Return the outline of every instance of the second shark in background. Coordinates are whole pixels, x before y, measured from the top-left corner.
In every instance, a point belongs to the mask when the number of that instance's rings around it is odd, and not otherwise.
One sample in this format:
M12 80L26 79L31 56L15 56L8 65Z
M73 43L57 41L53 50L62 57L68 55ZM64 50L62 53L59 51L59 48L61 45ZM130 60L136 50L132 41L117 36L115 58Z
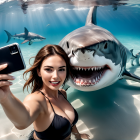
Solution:
M11 38L17 39L24 40L21 44L23 44L27 42L29 42L29 46L30 45L34 42L37 42L45 40L45 39L47 39L42 36L34 33L29 32L26 27L25 29L24 27L24 33L19 34L11 35L8 31L4 30L6 33L8 37L7 44L9 42Z

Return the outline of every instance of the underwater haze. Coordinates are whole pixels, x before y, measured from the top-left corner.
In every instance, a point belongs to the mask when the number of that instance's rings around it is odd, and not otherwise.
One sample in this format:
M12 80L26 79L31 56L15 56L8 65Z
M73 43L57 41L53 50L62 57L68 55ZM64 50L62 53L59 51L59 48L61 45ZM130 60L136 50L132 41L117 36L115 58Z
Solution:
M40 49L47 44L57 44L69 33L76 29L85 25L87 14L88 14L90 5L83 6L79 6L66 3L33 4L28 6L23 7L21 1L8 1L0 0L0 47L2 47L16 42L19 43L26 66L27 70L30 66L29 61L31 57L35 56ZM67 91L68 99L79 114L79 119L76 125L80 133L85 133L89 134L92 140L140 140L140 83L135 82L123 79L118 81L112 85L96 91L90 92L85 92L74 89L70 87ZM140 52L140 0L133 1L127 0L122 2L123 4L114 5L110 4L106 5L102 4L98 5L96 19L97 17L97 25L106 29L112 33L123 45L129 49L134 49L134 54ZM0 107L0 140L27 140L29 134L33 129L32 125L24 130L17 130L6 116L1 106ZM11 88L12 93L23 102L26 95L31 94L25 90L23 93L23 86L25 82L23 78L23 72L26 70L22 70L11 74L16 77ZM21 44L24 40L15 39L11 38L7 44L8 36L4 29L13 36L24 32L25 27L30 32L40 35L47 39L37 42L32 42L30 46L29 42ZM139 76L140 78L140 66L137 66L135 62L133 68L128 62L127 66L127 70ZM74 135L71 139L75 140ZM30 63L34 62L32 58Z

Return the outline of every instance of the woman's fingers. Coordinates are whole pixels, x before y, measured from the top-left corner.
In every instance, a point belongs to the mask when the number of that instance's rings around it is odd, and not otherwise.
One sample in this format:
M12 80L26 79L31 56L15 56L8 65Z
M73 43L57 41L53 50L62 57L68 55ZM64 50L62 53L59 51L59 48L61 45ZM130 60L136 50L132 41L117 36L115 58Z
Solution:
M81 134L81 137L85 139L90 139L90 136L87 134Z
M7 64L2 64L4 65L0 65L0 71L4 69L9 65Z
M14 80L16 78L10 75L4 74L0 74L0 78L1 82L3 80Z
M7 81L9 80L13 80L16 78L12 76L7 74L0 74L0 87L7 86L8 86L12 85L12 82ZM2 64L4 65L0 65L0 71L4 69L9 65L7 64Z
M6 81L0 81L0 87L7 86L13 85L12 84L12 82Z

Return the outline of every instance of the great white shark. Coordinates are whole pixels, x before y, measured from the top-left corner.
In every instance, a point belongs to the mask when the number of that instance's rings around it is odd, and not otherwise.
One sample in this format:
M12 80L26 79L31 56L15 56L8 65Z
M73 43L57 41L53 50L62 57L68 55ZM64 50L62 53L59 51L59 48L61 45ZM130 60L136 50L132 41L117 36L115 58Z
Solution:
M28 29L24 27L24 33L19 34L11 35L8 31L4 30L6 33L8 37L7 44L9 42L11 38L17 39L24 40L21 44L23 44L27 42L29 42L29 46L30 45L34 42L42 41L46 39L46 38L43 37L43 36L33 33L32 33L27 30Z
M21 9L22 9L24 14L28 13L27 12L28 7L34 5L35 5L35 8L38 3L38 5L41 4L49 4L50 7L51 3L53 5L54 3L54 5L56 4L57 5L56 8L59 8L59 3L61 7L61 4L63 4L63 6L67 6L69 5L70 7L74 5L75 6L79 8L80 7L84 7L99 6L103 6L112 5L114 11L117 10L118 6L124 5L130 2L130 0L129 1L127 0L34 0L30 1L20 0L19 1L21 4Z
M126 69L126 64L130 59L133 60L137 58L133 55L133 50L129 50L115 38L115 36L107 30L103 28L96 25L96 17L97 7L95 6L90 8L87 18L85 26L84 26L73 31L67 35L61 40L59 44L65 51L70 59L70 62L72 66L72 75L67 83L70 86L76 89L83 91L95 91L113 84L114 83L118 80L123 79L127 79L132 80L138 82L140 82L140 77L128 72Z

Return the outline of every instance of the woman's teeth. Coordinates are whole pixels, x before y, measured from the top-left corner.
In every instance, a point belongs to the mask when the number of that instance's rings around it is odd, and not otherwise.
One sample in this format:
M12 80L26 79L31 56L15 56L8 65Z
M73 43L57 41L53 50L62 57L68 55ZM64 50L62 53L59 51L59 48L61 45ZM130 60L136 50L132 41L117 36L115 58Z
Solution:
M60 83L58 82L50 82L54 84Z

